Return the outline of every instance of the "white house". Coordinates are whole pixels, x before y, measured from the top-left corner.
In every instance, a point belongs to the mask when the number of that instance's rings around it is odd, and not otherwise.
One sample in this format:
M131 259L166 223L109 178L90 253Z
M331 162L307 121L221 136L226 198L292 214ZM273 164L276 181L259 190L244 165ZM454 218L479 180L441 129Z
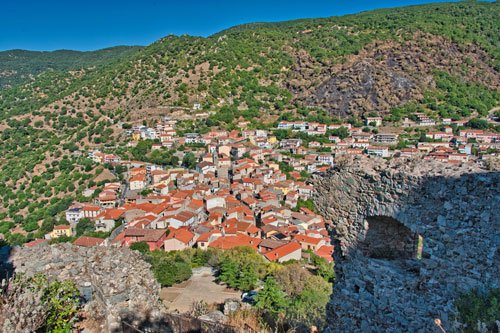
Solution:
M77 223L80 219L84 217L83 210L81 205L76 205L69 207L65 214L66 220L71 224Z
M318 161L320 164L324 164L333 165L334 161L334 159L333 155L329 154L320 154L322 155L318 155Z
M383 118L381 117L366 117L365 125L368 126L373 126L378 127L382 125L382 122Z
M130 178L130 183L129 181L130 189L130 190L134 191L135 190L141 190L145 188L146 186L146 175L142 174L138 174Z
M206 198L206 209L209 211L214 208L219 207L225 207L226 205L225 198L222 196L217 195L213 195Z
M390 156L388 147L376 146L371 146L367 148L367 154L381 157L388 157Z
M190 226L196 223L197 223L197 215L189 211L183 211L171 217L167 220L170 227L176 228L180 228L186 226Z

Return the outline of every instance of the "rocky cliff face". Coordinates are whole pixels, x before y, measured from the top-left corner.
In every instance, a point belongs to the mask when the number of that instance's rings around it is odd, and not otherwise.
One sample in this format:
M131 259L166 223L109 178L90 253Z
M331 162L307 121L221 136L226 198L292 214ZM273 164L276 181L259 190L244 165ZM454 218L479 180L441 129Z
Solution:
M144 261L139 253L125 248L105 247L84 248L65 243L51 246L45 245L40 245L33 248L19 248L14 251L11 259L17 274L24 273L31 276L37 273L43 273L49 277L61 280L69 279L75 281L87 301L84 308L87 320L83 324L91 332L120 332L122 319L133 325L139 326L147 322L161 324L162 307L159 301L159 294L160 286L154 278L149 268L149 264ZM25 312L29 314L29 308Z
M496 287L500 285L497 272L500 262L498 247L498 229L500 218L498 207L500 203L500 172L486 172L473 165L454 166L428 161L389 161L363 158L344 163L324 177L316 178L316 202L320 210L335 225L336 259L337 279L328 309L329 327L334 332L438 332L433 319L440 318L447 332L458 332L460 324L453 320L456 310L453 303L458 294L476 287Z
M350 56L344 64L329 67L309 61L304 64L305 54L300 55L302 61L297 61L295 72L297 77L288 84L290 91L296 94L296 98L306 105L322 107L339 116L343 116L371 111L384 112L410 101L420 101L426 91L434 89L436 85L433 78L433 71L444 71L456 76L464 76L462 69L469 63L474 63L474 68L467 71L467 75L473 81L484 85L493 90L499 90L499 82L497 72L491 64L491 60L483 50L472 45L465 46L453 43L443 38L428 34L416 33L412 40L401 43L391 42L374 42L363 49L359 54ZM310 68L322 68L319 75ZM322 82L318 84L313 83L318 80Z

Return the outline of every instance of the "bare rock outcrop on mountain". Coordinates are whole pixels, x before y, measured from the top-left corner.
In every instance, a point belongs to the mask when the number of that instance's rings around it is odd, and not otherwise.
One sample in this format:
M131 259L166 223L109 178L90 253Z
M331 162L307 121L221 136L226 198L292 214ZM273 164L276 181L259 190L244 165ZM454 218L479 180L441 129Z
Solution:
M417 32L411 40L400 42L390 41L373 43L364 48L359 54L350 56L343 64L330 67L315 62L304 52L299 52L296 56L295 78L287 83L287 88L297 95L296 99L306 105L322 107L339 116L375 111L387 112L394 107L402 105L410 101L421 101L426 91L435 88L433 73L438 70L460 76L467 76L469 80L482 84L494 90L500 89L498 74L491 59L485 51L473 45L459 45L441 37Z
M487 172L472 164L458 166L432 161L392 160L361 158L341 164L325 176L315 178L316 202L320 211L335 226L336 260L336 280L331 300L328 307L328 319L331 332L439 332L433 321L439 318L447 332L459 332L461 324L453 318L457 314L454 302L457 296L474 288L494 288L500 285L497 269L500 263L498 240L500 193L500 171Z

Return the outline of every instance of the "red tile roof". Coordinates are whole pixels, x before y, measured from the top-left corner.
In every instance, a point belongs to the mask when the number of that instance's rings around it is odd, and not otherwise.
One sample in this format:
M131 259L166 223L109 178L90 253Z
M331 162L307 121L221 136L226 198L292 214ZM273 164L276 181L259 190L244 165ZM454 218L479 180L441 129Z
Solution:
M83 236L81 236L72 243L78 246L89 247L91 247L96 246L102 244L104 241L104 239L95 237Z
M319 256L325 259L330 262L334 261L333 260L333 257L332 257L334 249L334 246L332 245L324 245L314 252L314 253Z
M99 195L98 200L101 201L113 201L117 199L116 195L112 194L114 195Z
M273 250L266 253L263 255L270 261L276 261L296 251L301 249L301 245L295 242L290 242Z
M227 234L234 234L238 232L244 232L252 234L256 233L260 231L260 229L254 225L250 223L239 221L236 218L232 218L227 220L222 224L222 226Z
M260 243L261 239L248 236L242 234L238 234L234 236L226 236L220 237L209 244L209 247L223 249L230 249L235 247L244 246L249 246L255 249L257 249L259 243Z
M88 205L84 205L86 206L83 206L82 210L87 211L99 211L102 209L98 206Z
M197 215L189 211L182 211L180 212L174 216L172 217L175 219L182 222L186 222L190 220L191 219Z
M137 237L139 242L140 241L151 242L156 242L160 240L166 233L166 230L162 229L143 229L129 228L131 229L126 229L123 231L124 235L124 238L131 237Z
M109 220L116 220L122 216L125 211L125 209L121 208L111 208L102 212L98 215L97 215L96 219L100 219L101 218Z
M298 234L294 236L294 238L295 240L301 243L313 244L316 245L320 243L321 240L322 242L322 238L320 238L308 236L302 234Z
M25 247L31 248L37 246L37 245L46 243L48 241L45 239L36 239L34 240L24 244Z
M130 183L131 182L137 181L144 182L146 181L146 175L142 174L135 174L137 175L133 175L130 179Z
M56 230L67 230L71 228L69 225L57 225L53 228Z
M170 232L168 236L167 235L166 240L172 239L176 239L180 241L185 244L189 244L194 237L194 234L185 228L181 228L177 229L173 227L169 228Z
M153 170L151 173L152 176L159 175L164 175L168 174L165 170L155 169L157 170Z

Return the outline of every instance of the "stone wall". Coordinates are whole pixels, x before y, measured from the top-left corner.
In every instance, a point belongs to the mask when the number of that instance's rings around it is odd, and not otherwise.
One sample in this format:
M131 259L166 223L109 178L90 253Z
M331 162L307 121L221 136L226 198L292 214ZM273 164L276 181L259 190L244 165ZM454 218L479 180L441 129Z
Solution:
M453 303L457 295L472 288L499 287L498 269L500 262L498 248L498 232L500 224L500 172L487 172L472 164L457 166L431 161L397 159L391 161L375 158L363 157L344 162L324 176L315 178L315 201L320 211L334 226L334 236L337 279L327 311L330 330L334 332L440 332L433 319L440 318L447 332L458 332L460 324L452 319L456 312Z
M141 327L159 325L164 326L163 315L164 309L159 300L160 286L151 273L149 264L143 260L140 254L127 248L105 247L97 247L87 248L65 243L50 246L46 244L39 245L32 248L17 248L12 253L11 261L14 266L16 274L23 273L31 276L37 273L44 273L50 278L55 278L61 280L69 279L74 281L88 301L84 308L87 318L84 322L88 332L122 332L122 319Z

